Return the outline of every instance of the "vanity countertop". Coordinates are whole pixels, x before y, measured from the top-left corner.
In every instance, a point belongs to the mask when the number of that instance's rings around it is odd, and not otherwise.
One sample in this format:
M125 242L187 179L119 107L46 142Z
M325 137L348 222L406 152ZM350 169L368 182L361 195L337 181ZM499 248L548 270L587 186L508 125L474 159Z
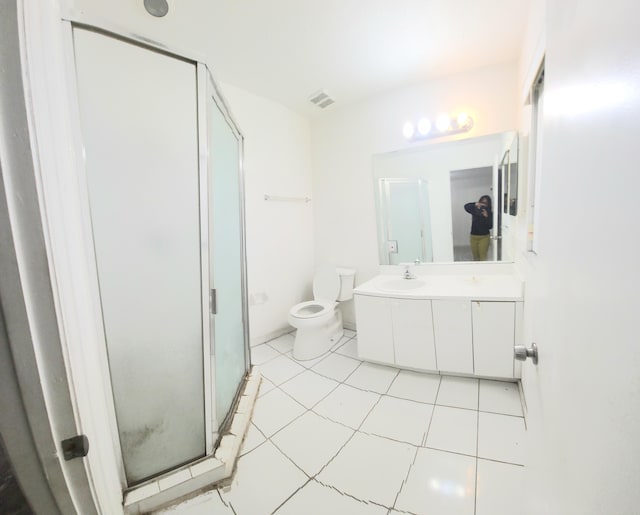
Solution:
M388 275L379 275L355 288L353 293L360 295L414 299L465 299L483 301L521 301L523 297L523 282L513 275L420 275L412 279L404 279L400 274Z

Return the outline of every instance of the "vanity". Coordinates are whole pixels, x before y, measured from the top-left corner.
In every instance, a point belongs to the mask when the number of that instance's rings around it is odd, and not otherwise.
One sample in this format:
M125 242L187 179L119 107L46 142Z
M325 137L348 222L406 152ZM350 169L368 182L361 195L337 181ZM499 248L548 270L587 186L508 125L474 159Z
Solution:
M361 359L413 370L511 380L520 378L520 363L514 360L514 345L519 345L523 315L523 283L514 275L453 275L427 274L407 279L401 274L381 274L355 288L354 293L358 339L358 354Z

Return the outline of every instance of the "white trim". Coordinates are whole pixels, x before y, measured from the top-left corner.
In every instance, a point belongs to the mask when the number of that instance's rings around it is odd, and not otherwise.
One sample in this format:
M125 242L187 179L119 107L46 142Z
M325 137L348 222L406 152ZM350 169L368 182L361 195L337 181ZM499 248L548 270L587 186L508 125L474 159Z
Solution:
M137 43L172 55L176 57L195 62L206 63L203 54L198 52L168 44L158 40L149 38L145 36L132 31L118 24L104 18L93 15L88 15L83 11L72 8L63 8L60 18L73 24L95 30L108 33Z
M211 326L210 292L209 237L209 204L208 200L209 184L209 154L208 105L208 79L205 66L201 63L196 63L197 75L198 142L199 152L200 237L201 243L201 274L202 296L202 321L204 380L205 440L205 447L207 455L213 452L218 428L215 405L216 400L213 390L215 383L215 368L212 364L212 359L214 355L213 334Z
M73 115L76 104L68 78L69 68L68 53L73 51L64 46L70 41L69 29L60 24L59 14L46 2L44 6L24 1L24 24L22 38L25 49L23 60L25 67L24 84L30 100L27 106L41 213L49 264L49 270L59 328L60 345L63 352L76 423L80 431L90 435L91 453L83 460L95 504L106 513L118 513L121 509L121 484L114 452L113 429L115 418L109 381L105 374L107 370L100 306L96 304L97 286L95 279L91 233L81 177L82 158L75 150L79 148Z
M531 95L533 83L537 76L545 57L546 49L546 37L544 33L539 36L540 37L532 54L531 58L531 62L528 68L527 73L523 82L523 90L521 91L520 98L522 106L529 105L531 101L530 95Z

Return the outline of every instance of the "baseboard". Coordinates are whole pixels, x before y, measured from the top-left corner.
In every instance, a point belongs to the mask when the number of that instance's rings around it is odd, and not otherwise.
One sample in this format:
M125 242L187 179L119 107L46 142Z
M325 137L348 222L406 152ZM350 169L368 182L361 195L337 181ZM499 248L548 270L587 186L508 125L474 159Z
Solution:
M292 331L294 328L288 325L278 329L267 334L255 337L251 337L250 342L250 346L253 347L267 342Z

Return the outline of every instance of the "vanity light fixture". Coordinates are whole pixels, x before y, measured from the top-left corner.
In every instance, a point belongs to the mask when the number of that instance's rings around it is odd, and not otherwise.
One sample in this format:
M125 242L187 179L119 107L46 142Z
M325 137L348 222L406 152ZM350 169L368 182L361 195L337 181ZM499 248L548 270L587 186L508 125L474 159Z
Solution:
M428 136L431 130L431 122L426 118L421 118L418 123L418 131L419 135L423 137Z
M415 133L415 128L413 123L409 121L407 121L403 126L402 130L403 134L406 139L412 139Z
M467 113L463 112L454 117L447 114L442 114L436 119L435 128L427 117L420 118L416 125L410 121L405 122L402 131L405 138L410 141L417 141L467 132L473 127L473 120Z

